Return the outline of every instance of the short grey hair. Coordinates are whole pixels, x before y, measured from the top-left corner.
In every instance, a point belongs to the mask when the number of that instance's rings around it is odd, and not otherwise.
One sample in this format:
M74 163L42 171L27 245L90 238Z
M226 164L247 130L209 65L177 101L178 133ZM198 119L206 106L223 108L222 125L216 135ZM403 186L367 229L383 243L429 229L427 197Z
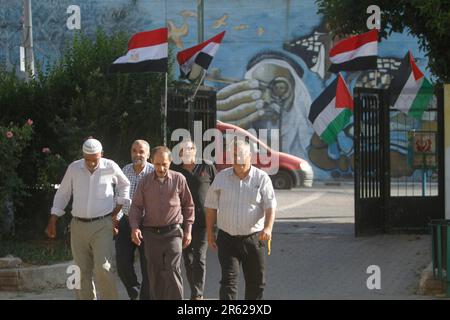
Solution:
M171 151L168 147L164 146L156 146L158 147L154 147L151 151L151 157L153 160L154 156L158 153L167 153L170 161L172 161L172 155Z
M238 151L240 150L244 151L247 154L251 154L251 148L249 143L243 139L237 138L238 139L234 139L232 143L228 146L228 152L234 152L235 147Z
M150 145L146 140L140 139L135 140L132 144L132 146L136 144L142 145L142 146L146 147L149 152L150 152Z

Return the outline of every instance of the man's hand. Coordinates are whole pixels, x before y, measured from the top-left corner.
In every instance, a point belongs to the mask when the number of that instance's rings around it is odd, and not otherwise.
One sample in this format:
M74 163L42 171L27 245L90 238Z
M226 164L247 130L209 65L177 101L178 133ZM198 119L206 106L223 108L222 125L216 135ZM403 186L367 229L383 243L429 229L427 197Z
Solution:
M134 243L138 246L140 246L141 242L141 241L143 238L142 234L140 229L136 228L133 228L131 235L133 244Z
M272 236L272 232L273 226L275 219L275 209L273 208L269 208L265 210L265 217L264 228L259 234L259 240L262 241L267 241L271 240Z
M119 232L119 224L120 220L117 219L117 214L112 216L113 230L113 235L116 236Z
M47 226L45 230L46 235L51 239L54 239L56 236L56 226L57 216L53 214L52 214L48 222Z
M192 236L190 232L185 232L183 236L182 247L184 249L189 246L192 240Z
M208 243L209 247L215 251L217 251L217 247L215 233L213 232L208 232L208 237L207 235L208 241Z
M259 234L259 240L262 241L267 241L271 239L272 231L270 228L264 228Z

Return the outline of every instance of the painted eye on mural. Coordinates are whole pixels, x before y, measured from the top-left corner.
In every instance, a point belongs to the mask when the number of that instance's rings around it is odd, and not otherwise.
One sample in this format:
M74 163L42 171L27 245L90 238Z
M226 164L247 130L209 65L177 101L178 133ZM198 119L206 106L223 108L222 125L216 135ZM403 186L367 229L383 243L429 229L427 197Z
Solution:
M290 96L291 90L291 86L289 82L286 79L278 77L271 81L269 85L269 87L271 92L271 96L275 98L281 99L285 99Z

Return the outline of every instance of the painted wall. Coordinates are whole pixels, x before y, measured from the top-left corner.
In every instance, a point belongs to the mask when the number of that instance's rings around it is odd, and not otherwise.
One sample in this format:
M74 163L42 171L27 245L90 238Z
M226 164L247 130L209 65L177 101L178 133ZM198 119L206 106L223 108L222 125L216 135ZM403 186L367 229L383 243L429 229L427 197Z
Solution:
M206 0L204 11L205 40L222 31L227 31L222 45L208 71L205 83L218 89L218 119L237 124L244 128L279 128L281 132L281 150L311 161L317 179L351 178L353 157L353 129L351 124L340 134L337 144L327 145L315 135L307 118L311 103L336 76L326 72L329 64L328 55L332 42L323 17L317 14L317 8L313 0ZM130 33L162 27L167 21L171 42L180 49L197 44L197 0L97 0L90 1L72 0L33 0L34 43L36 59L46 63L56 60L67 40L71 38L75 31L67 29L66 22L70 14L66 12L69 5L79 5L81 10L81 29L88 34L93 34L98 26L109 32L124 30ZM10 68L18 63L21 38L21 1L0 0L0 63ZM392 35L379 45L379 67L382 86L388 86L392 72L398 68L400 60L408 49L412 51L419 67L429 76L426 66L427 60L419 49L417 40L405 33ZM405 136L399 135L393 151L394 159L398 159L398 175L411 175L410 171L403 170L407 153ZM374 72L356 72L344 75L351 89L356 85L371 87L374 83ZM418 126L409 121L411 127Z

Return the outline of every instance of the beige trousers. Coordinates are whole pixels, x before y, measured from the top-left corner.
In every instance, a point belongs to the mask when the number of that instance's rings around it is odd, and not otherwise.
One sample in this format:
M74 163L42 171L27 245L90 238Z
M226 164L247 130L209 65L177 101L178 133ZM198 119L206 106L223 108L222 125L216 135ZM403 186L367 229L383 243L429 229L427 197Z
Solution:
M79 290L75 289L77 299L82 300L92 300L98 298L105 300L117 299L118 295L116 285L116 280L112 270L113 237L112 228L112 220L110 216L105 218L90 222L84 222L72 219L70 227L71 233L71 249L75 264L80 268L81 273L80 286ZM99 297L97 297L95 287L93 281L94 277L99 293Z

